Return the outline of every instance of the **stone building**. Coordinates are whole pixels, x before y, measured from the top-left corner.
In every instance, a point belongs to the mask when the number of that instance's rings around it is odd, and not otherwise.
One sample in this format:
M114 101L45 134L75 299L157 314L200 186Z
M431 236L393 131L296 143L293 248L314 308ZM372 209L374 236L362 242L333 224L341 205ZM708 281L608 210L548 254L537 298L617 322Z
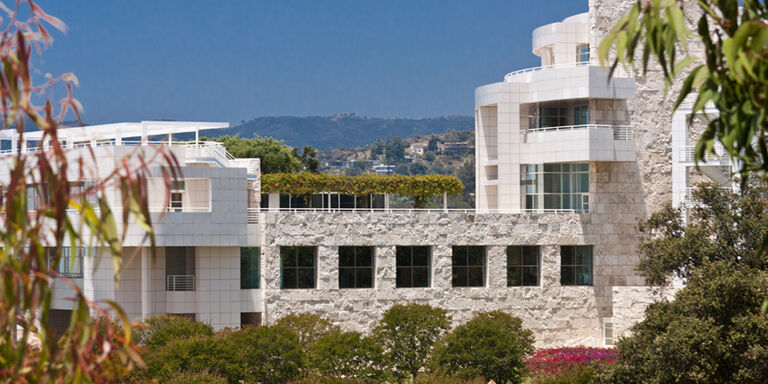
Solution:
M127 258L118 283L114 282L108 255L93 269L95 251L76 250L75 264L59 267L94 300L117 300L133 319L166 313L185 315L219 328L270 323L289 313L311 312L323 315L346 329L367 331L392 304L411 302L431 304L446 309L456 325L480 311L501 310L519 317L534 334L538 346L577 345L609 345L642 316L645 306L662 296L650 290L634 270L637 259L635 222L673 200L673 185L691 186L685 169L673 175L672 102L663 97L661 77L653 71L645 79L620 71L612 80L593 60L601 37L633 2L628 0L589 0L589 12L541 27L533 31L533 53L541 58L541 67L513 72L475 90L477 207L471 210L390 208L386 196L346 196L332 191L312 197L316 208L303 208L301 200L275 193L261 194L258 159L233 159L217 143L173 143L172 134L219 128L227 124L148 122L63 129L59 135L76 157L84 145L94 147L98 159L114 159L131 152L151 153L156 146L169 144L182 166L185 181L174 185L168 202L153 196L151 202L159 249L152 258L138 228L131 228L125 244L135 257ZM68 320L70 290L63 284L56 284L53 322ZM675 146L687 146L692 137L686 124L677 122ZM160 196L161 174L157 167L149 186ZM0 139L38 141L33 131L22 139L4 131ZM153 143L149 138L166 135L169 140Z

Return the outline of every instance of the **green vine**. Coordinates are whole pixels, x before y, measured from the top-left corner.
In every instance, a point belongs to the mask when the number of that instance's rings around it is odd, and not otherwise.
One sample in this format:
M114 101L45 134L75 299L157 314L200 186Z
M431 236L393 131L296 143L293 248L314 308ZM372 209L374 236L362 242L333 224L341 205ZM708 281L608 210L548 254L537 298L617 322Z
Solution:
M266 193L275 192L294 195L308 195L325 192L336 192L349 195L394 194L408 195L419 201L423 201L435 196L445 193L453 195L459 194L465 187L457 177L440 175L411 176L395 175L363 175L354 177L311 173L280 173L278 174L263 174L261 180L262 191Z

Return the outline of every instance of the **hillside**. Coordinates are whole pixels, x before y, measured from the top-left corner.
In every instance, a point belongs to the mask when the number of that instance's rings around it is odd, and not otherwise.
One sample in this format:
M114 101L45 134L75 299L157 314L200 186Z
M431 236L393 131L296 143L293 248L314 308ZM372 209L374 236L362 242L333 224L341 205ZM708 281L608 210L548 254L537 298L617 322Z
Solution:
M234 126L228 129L208 132L217 136L238 134L242 137L251 138L255 134L272 137L282 140L288 145L300 148L307 145L323 150L347 147L358 147L371 144L377 137L389 137L393 136L406 137L444 133L450 131L470 130L474 128L474 121L472 117L464 116L447 116L432 118L413 119L399 118L379 118L359 116L352 114L339 114L325 117L318 116L302 117L261 117Z

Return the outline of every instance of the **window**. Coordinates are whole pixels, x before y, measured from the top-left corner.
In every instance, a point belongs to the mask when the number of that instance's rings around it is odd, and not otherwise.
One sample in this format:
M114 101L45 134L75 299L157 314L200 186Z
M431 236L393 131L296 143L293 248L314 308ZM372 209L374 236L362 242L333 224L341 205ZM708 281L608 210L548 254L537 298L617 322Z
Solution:
M577 46L577 62L580 63L588 63L590 60L590 48L589 44L582 44Z
M240 289L259 289L260 279L260 247L242 247L240 250L240 266L241 270Z
M544 164L542 165L521 165L521 190L522 202L526 210L573 210L577 212L589 212L589 164Z
M506 251L507 255L507 286L539 286L540 276L540 246L508 246Z
M87 252L87 248L75 248L75 252L74 256L71 247L61 247L61 256L58 262L58 265L55 265L56 248L46 248L46 252L50 268L54 269L57 273L63 277L73 279L79 279L83 278L83 259Z
M165 247L166 276L166 291L195 291L195 247Z
M263 209L268 209L269 207L269 194L265 193L262 193L261 195L260 206Z
M538 112L538 118L536 124L536 128L560 127L568 125L568 108L564 105L550 105L539 107Z
M261 325L261 312L242 312L240 315L240 320L241 328L252 327L257 327Z
M280 248L281 258L281 289L309 289L316 288L316 252L315 247L301 246L289 246Z
M452 281L453 287L480 287L484 286L485 278L485 248L481 246L454 246L452 249Z
M603 327L603 342L604 346L609 347L614 346L613 327L612 318L604 318L602 323Z
M396 250L396 288L412 288L429 287L430 246L398 246Z
M592 285L592 262L593 246L561 246L561 285Z
M72 199L80 203L84 196L89 205L91 205L94 209L98 208L98 191L96 188L96 183L92 181L80 181L78 182L74 182L70 184L70 194Z
M588 105L582 105L580 106L575 106L573 110L574 110L574 114L573 125L585 125L589 124L589 120Z
M372 247L343 246L339 248L339 288L373 288L373 258L374 252Z
M185 182L182 180L175 180L171 182L171 186L169 207L169 211L174 212L181 212L183 208L183 198L185 186Z

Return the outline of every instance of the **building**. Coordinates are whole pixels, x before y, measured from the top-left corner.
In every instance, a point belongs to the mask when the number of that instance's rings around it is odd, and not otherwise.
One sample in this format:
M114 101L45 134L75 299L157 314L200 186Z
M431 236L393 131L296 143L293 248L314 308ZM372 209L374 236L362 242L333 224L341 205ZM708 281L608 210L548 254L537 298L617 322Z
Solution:
M479 87L475 93L477 207L473 210L435 210L389 209L387 196L344 196L329 190L308 208L295 197L261 193L258 159L233 159L217 143L173 143L172 134L219 128L227 124L142 122L69 129L59 133L75 157L82 146L93 146L99 159L114 162L116 157L136 151L151 153L155 145L169 145L181 163L185 181L175 186L168 206L158 199L152 200L159 249L154 259L142 243L140 230L132 228L125 245L137 256L127 259L118 284L113 281L111 264L106 257L95 271L91 252L76 249L78 264L65 269L93 300L113 299L134 319L171 312L212 324L216 329L271 322L291 313L311 312L323 315L346 329L367 330L395 303L410 302L426 303L446 309L457 325L479 311L500 310L519 316L535 336L538 346L577 345L609 345L641 317L645 306L658 298L633 271L637 260L635 222L681 195L672 192L687 188L673 148L671 102L662 99L658 74L650 73L648 82L638 83L632 75L621 73L613 80L591 59L600 36L633 2L626 0L590 0L590 11L534 30L533 53L541 57L541 67L511 72L499 82ZM54 322L67 320L71 291L63 284L56 284ZM168 140L152 144L148 138L166 135ZM22 139L4 131L0 137L12 141ZM675 145L688 145L685 139L675 139ZM23 140L35 142L34 132Z

